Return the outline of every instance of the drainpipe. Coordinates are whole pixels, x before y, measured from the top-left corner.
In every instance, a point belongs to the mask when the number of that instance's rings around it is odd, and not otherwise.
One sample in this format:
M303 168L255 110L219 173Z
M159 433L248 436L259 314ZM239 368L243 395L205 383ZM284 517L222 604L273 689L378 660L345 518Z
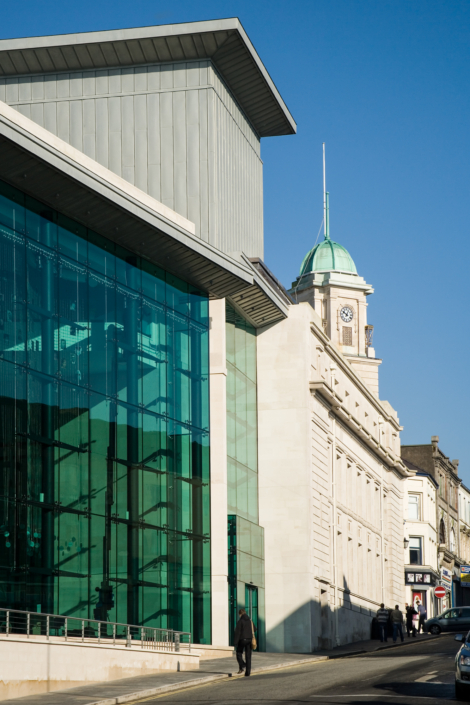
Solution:
M333 414L332 425L332 434L333 438L332 447L332 471L331 476L332 482L332 486L331 490L332 494L333 508L332 510L333 514L332 526L333 530L333 572L334 600L335 638L336 646L340 646L339 629L338 596L337 573L337 535L336 520L337 516L336 493L336 475L335 471L336 451L336 418ZM335 382L335 375L336 365L330 365L331 381L331 386L334 394Z
M381 475L380 494L380 502L381 524L381 561L382 583L382 598L381 602L386 604L385 595L385 577L384 536L384 503L383 480L383 471ZM382 434L382 426L384 422L382 416L379 416L378 422L379 430L379 442L381 442Z

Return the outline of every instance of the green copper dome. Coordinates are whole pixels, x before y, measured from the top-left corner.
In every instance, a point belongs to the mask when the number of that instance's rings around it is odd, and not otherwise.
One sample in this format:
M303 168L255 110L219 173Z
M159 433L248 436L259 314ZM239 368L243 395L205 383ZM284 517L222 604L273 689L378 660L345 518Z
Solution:
M339 271L349 273L358 274L353 259L345 248L327 237L307 253L302 263L300 271L300 276L311 272L322 271Z

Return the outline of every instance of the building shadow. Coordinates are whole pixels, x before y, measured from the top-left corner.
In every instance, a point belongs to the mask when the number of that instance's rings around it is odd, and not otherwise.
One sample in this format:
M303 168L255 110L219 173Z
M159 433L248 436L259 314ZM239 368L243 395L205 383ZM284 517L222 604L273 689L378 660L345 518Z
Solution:
M295 609L268 629L266 637L266 651L271 652L298 653L311 653L317 651L326 650L364 640L368 640L377 636L372 630L377 607L372 602L371 609L358 604L358 599L351 594L347 580L343 577L343 590L338 591L338 606L335 615L334 602L334 592L327 582L318 581L317 599L310 600Z

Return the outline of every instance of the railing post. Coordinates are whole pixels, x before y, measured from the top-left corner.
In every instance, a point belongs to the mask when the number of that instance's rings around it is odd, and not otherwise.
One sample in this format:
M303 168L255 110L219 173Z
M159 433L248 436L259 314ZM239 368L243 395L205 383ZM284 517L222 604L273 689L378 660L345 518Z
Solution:
M189 634L189 645L188 650L190 654L191 651L191 638L192 636L190 632Z
M116 624L113 624L113 646L115 646L116 630Z
M9 611L7 611L6 614L6 636L10 635L9 634Z
M180 636L179 632L177 632L174 634L175 644L175 652L179 652L180 650Z
M27 616L27 637L29 640L30 630L30 614L28 611Z
M50 624L50 619L49 615L47 615L46 620L46 636L47 640L49 640Z
M144 629L145 628L141 627L141 647L143 650L144 646Z
M130 648L131 648L130 630L130 628L128 625L127 630L127 647Z
M98 642L100 645L101 637L101 622L98 622Z
M155 651L156 648L156 629L154 629L154 643L153 647Z
M83 621L82 619L82 642L84 642L85 623L84 619Z

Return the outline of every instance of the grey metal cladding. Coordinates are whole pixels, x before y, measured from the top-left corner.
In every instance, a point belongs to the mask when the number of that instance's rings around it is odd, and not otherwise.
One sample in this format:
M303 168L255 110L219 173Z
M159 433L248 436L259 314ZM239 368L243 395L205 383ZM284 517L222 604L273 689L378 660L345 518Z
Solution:
M295 123L238 19L232 18L222 20L102 32L0 41L0 75L5 76L46 72L57 72L116 67L148 63L204 59L211 59L236 97L260 137L266 136L292 134L296 131Z
M226 252L241 250L251 257L263 257L262 167L259 138L221 77L208 60L198 61L17 77L0 78L0 98L47 129L196 224L196 235Z

